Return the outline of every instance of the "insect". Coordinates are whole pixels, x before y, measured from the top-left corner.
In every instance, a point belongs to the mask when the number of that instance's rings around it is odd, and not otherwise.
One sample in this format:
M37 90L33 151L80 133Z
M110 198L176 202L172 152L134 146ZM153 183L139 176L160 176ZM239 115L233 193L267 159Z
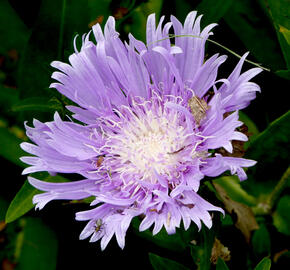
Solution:
M193 116L195 120L197 125L199 125L201 120L205 117L206 113L206 112L209 108L209 107L206 102L202 99L201 99L196 96L194 96L188 100L188 104L191 110Z
M102 156L99 156L96 163L97 167L100 167L104 159L104 156L100 155Z
M100 232L102 229L104 224L102 220L103 219L97 219L95 225L95 232Z

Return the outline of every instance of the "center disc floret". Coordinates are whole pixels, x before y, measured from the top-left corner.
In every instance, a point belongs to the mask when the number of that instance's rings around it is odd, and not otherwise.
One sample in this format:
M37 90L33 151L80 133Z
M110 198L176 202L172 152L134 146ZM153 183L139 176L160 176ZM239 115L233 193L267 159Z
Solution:
M195 149L195 145L200 138L197 139L192 129L187 126L184 115L176 109L167 107L160 97L155 97L148 101L138 102L135 100L130 107L124 106L117 110L115 119L108 119L103 122L114 126L105 133L107 140L106 144L102 150L106 157L102 165L102 168L113 173L117 173L124 179L135 179L148 181L155 185L157 181L158 176L164 176L168 179L179 176L180 171L185 169L185 165L191 158Z

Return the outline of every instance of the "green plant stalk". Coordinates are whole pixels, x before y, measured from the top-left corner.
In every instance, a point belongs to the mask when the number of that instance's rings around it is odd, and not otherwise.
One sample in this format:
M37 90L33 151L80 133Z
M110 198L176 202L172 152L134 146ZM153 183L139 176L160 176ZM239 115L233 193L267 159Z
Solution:
M265 200L259 203L258 204L258 205L252 208L255 214L258 215L266 215L271 214L272 210L275 206L279 199L280 195L284 189L287 185L287 184L290 179L290 167L288 167L288 168L273 190Z
M163 41L169 39L177 37L192 37L199 38L203 39L203 37L194 35L170 35L170 33L168 37L167 37L148 44L147 43L147 47L152 44ZM206 40L220 47L237 57L241 59L242 57L242 56L236 53L230 49L215 41L210 39L208 39ZM264 70L270 72L270 69L266 68L262 66L258 63L256 63L252 61L245 59L245 62L247 62Z
M66 0L63 0L63 2L61 14L60 28L59 35L58 52L57 56L59 60L62 56L63 43L64 33L64 25L66 9Z
M277 202L282 191L283 191L287 184L290 179L290 167L288 167L288 168L278 183L275 187L274 189L269 196L267 202L268 200L268 204L271 209L275 206Z

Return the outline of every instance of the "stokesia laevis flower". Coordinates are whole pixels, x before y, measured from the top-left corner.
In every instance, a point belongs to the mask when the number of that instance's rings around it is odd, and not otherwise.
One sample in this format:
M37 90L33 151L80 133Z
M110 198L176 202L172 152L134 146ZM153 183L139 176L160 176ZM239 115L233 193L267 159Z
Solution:
M220 208L212 205L197 194L201 180L206 176L215 177L228 170L243 180L247 177L242 167L254 166L255 161L220 155L215 149L223 148L229 152L233 151L232 140L246 141L248 137L236 130L243 124L238 119L238 110L245 108L254 98L260 86L248 81L262 70L256 67L241 74L241 69L247 54L242 57L229 77L217 80L218 67L226 60L226 56L214 55L205 61L204 52L205 43L215 23L200 31L201 16L196 18L196 12L190 12L187 17L183 26L173 15L170 22L162 26L163 16L156 28L154 14L149 16L147 22L147 46L129 34L129 43L122 43L115 29L115 21L113 17L108 18L103 33L99 24L93 26L92 31L97 43L90 42L90 33L83 36L81 51L75 47L75 53L69 57L70 64L54 61L51 65L58 70L51 77L57 81L50 85L78 105L66 107L81 124L69 120L64 122L56 112L53 121L44 123L34 120L34 128L26 126L28 136L35 143L22 143L21 147L33 156L23 157L22 161L30 165L23 173L46 171L53 173L75 173L82 176L83 180L64 183L48 183L29 177L29 183L45 193L34 196L33 201L40 210L50 201L55 199L76 200L94 196L91 209L76 214L76 220L88 221L79 239L90 237L91 242L101 239L101 248L104 249L114 234L120 247L124 248L126 232L133 217L141 215L145 217L140 225L140 232L154 225L153 234L158 233L163 226L171 235L183 220L185 230L189 228L192 220L200 229L202 222L210 229L212 222L209 211L224 211ZM169 31L172 27L176 38L169 40Z

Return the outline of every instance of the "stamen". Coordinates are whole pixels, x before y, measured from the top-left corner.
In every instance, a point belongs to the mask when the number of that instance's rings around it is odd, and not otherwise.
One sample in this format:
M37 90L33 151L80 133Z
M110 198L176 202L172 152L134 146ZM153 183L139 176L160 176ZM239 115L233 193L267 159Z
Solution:
M133 99L130 106L122 106L114 111L119 117L120 121L108 119L102 122L118 123L114 128L114 132L109 129L105 132L106 142L100 149L100 154L105 156L102 162L102 168L107 171L110 170L114 171L123 182L123 189L139 181L145 181L152 184L157 184L159 178L170 179L177 178L180 174L179 168L184 168L184 164L188 163L191 159L196 157L195 152L197 148L205 139L194 130L188 118L192 116L189 110L177 104L183 101L182 98L165 96L165 103L162 99L156 92L152 91L152 96L151 100L144 101L142 97ZM140 185L138 184L133 193L133 196L139 191ZM127 181L130 175L134 176L134 182Z

